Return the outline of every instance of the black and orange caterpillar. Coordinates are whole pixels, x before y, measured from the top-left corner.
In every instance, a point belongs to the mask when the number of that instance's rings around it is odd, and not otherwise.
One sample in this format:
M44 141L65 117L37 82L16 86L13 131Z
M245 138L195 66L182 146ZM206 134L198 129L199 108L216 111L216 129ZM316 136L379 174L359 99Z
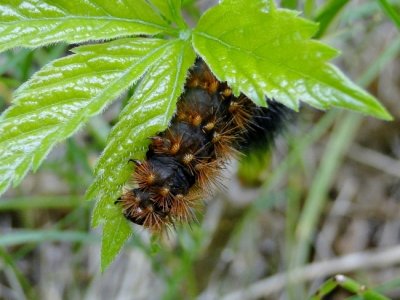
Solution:
M287 116L287 109L280 103L267 99L268 108L259 107L243 94L235 97L227 84L217 80L203 60L199 58L190 70L185 89L178 102L176 113L172 120L168 129L151 138L151 142L144 161L132 160L136 166L133 176L136 187L127 191L115 202L121 205L126 218L134 223L144 226L154 232L160 232L178 222L187 222L191 220L203 194L208 191L218 180L219 174L229 158L247 151L256 144L269 144Z

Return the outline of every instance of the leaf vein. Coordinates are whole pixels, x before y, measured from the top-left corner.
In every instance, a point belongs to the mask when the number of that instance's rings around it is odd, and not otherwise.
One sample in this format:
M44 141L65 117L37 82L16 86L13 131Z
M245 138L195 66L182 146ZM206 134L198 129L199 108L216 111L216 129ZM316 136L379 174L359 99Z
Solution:
M48 23L49 21L62 22L65 20L67 21L71 20L76 21L103 21L112 22L131 23L149 26L166 31L170 31L174 29L173 28L150 22L139 19L131 19L111 17L95 16L74 16L68 15L70 16L59 18L53 18L55 17L41 19L37 19L27 18L23 21L19 20L4 22L0 22L0 25L6 26L13 25L17 24L21 26L25 26L24 23L36 23L34 22L42 23L40 22Z

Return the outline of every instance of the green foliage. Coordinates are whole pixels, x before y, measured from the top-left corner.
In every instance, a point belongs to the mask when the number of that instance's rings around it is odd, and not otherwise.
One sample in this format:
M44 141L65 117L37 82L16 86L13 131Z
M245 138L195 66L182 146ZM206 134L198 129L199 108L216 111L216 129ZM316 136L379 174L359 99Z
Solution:
M297 12L286 10L278 10L272 6L265 12L263 1L254 1L250 2L237 0L225 1L211 9L202 16L194 32L193 39L194 46L198 53L204 58L220 80L229 82L235 93L243 92L259 105L265 105L265 95L276 99L291 108L297 110L299 105L299 99L317 108L326 109L335 106L351 109L374 115L386 119L390 119L390 115L376 101L374 97L355 85L336 68L326 62L337 55L337 51L317 41L309 39L319 30L317 24L297 17Z
M135 35L146 34L151 35L172 30L163 17L162 13L169 17L169 8L164 5L158 5L159 11L154 10L147 0L123 1L110 1L106 0L86 1L80 1L78 6L75 1L61 0L55 1L47 0L30 0L26 1L6 0L0 4L0 51L16 47L36 47L57 42L77 43L92 40L100 40Z
M105 222L105 228L102 245L102 267L104 268L110 261L104 262L109 257L108 253L117 253L131 232L128 224L118 208L113 203L121 192L122 187L129 177L133 166L127 162L131 158L143 159L149 142L147 138L165 129L174 112L177 99L182 92L187 70L194 62L195 56L190 44L180 40L176 40L169 43L164 53L150 67L137 86L130 102L121 113L119 122L115 125L109 137L107 145L97 164L95 172L96 178L88 192L88 198L97 197L101 200L97 203L93 216L93 222L95 226Z
M329 295L332 291L338 287L340 287L351 293L359 295L363 300L388 300L390 299L377 292L371 289L370 289L356 281L352 279L342 275L336 275L336 276L324 282L317 292L314 296L309 299L312 300L320 300L325 298L325 296Z
M162 54L167 42L162 39L122 39L99 45L84 46L73 49L74 54L55 61L42 69L16 91L14 101L14 105L3 114L0 130L1 139L0 150L0 159L3 163L0 170L0 191L4 190L12 180L17 184L21 181L31 166L36 169L53 146L73 133L92 116L100 112L107 104L118 96L134 82L139 79L148 67L149 63L158 55Z
M165 129L174 112L176 102L182 91L188 68L194 63L195 51L204 58L219 79L226 80L236 93L243 92L259 105L265 105L264 96L268 95L294 109L298 109L300 99L315 107L325 109L333 106L351 109L389 120L390 116L375 98L354 84L327 61L336 56L337 51L311 38L318 29L315 23L298 17L296 12L276 8L271 0L268 4L260 0L226 0L203 15L194 30L190 30L181 16L181 0L140 0L110 1L100 0L80 1L79 7L71 1L30 0L26 1L6 0L0 6L0 51L16 47L36 47L57 42L73 43L113 39L113 41L82 46L72 49L72 55L54 61L43 68L16 91L13 106L4 113L0 121L0 194L12 183L19 184L30 168L37 169L54 145L71 135L130 87L136 84L134 93L122 112L108 139L107 145L95 168L95 179L86 196L99 199L93 215L93 225L105 224L102 242L102 268L107 267L131 233L130 226L114 203L131 172L130 158L142 159L146 151L149 137Z

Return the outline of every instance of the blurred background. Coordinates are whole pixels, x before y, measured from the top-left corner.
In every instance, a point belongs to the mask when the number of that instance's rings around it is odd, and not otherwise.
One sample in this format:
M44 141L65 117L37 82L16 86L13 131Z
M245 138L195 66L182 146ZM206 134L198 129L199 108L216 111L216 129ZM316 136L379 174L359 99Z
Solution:
M341 50L342 55L334 61L349 77L375 95L396 119L392 122L385 122L343 110L317 111L305 105L279 137L271 153L257 151L240 162L233 161L224 175L225 191L217 191L207 199L198 223L180 227L166 239L156 243L141 227L135 227L134 235L109 269L100 274L100 229L90 229L90 220L93 203L85 201L83 196L92 179L92 169L106 142L106 138L128 96L118 100L101 115L92 119L85 128L55 148L35 174L30 173L20 186L9 190L0 200L0 299L225 299L307 299L326 280L336 274L343 273L381 292L391 299L400 299L400 16L400 0L389 1L398 13L398 22L375 0L334 0L324 1L302 0L281 0L281 6L301 10L303 16L322 22L318 35L323 41ZM33 50L18 49L0 54L0 111L10 106L12 92L45 64L68 53L66 44ZM217 2L209 0L183 1L188 22L194 25L203 11ZM361 299L337 287L326 299Z

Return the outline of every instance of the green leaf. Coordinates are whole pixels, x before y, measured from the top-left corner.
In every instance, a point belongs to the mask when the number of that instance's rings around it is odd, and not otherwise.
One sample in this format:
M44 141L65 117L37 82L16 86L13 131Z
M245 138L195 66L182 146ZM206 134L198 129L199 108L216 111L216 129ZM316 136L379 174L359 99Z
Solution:
M161 17L146 0L126 0L122 1L94 0L73 1L65 0L2 0L0 6L0 52L17 46L36 47L57 42L76 43L91 40L101 40L132 35L153 35L158 33L175 31L168 24L166 20Z
M207 11L201 18L193 33L193 44L196 50L204 59L218 78L229 83L236 94L243 92L257 104L265 106L265 95L278 101L293 109L298 110L300 100L320 109L327 109L333 106L346 108L372 115L380 118L390 120L391 116L374 97L354 84L335 67L326 62L337 55L337 51L311 38L318 29L317 24L298 17L296 12L282 9L277 9L272 5L268 8L262 0L226 0Z
M92 221L93 227L105 222L105 228L115 228L114 224L128 223L124 218L121 211L113 202L122 194L122 188L131 175L133 166L128 159L142 159L146 153L149 141L148 137L166 129L175 111L177 99L182 92L188 68L194 63L195 55L189 41L173 40L169 44L164 53L156 62L152 63L144 76L137 86L134 94L127 105L121 113L119 122L115 125L110 134L107 145L95 168L95 179L86 196L90 199L95 198L99 199L95 208ZM124 242L129 235L128 230L119 231L110 229L111 235L103 237L102 252L102 267L106 267L118 253ZM116 209L119 213L115 214Z
M125 243L132 233L131 227L122 216L121 212L115 205L112 211L112 214L110 209L109 211L108 220L103 226L101 250L101 270L105 271L107 267L111 264L115 257L120 251L122 247Z
M169 44L166 40L137 38L139 39L123 39L99 45L92 45L84 46L73 49L76 54L54 61L35 74L32 78L18 89L15 94L14 105L4 113L0 119L0 159L2 163L0 167L0 195L13 181L15 185L19 183L31 166L36 169L55 143L59 142L72 134L92 116L100 112L113 100L142 76L152 62L158 58L165 50Z

